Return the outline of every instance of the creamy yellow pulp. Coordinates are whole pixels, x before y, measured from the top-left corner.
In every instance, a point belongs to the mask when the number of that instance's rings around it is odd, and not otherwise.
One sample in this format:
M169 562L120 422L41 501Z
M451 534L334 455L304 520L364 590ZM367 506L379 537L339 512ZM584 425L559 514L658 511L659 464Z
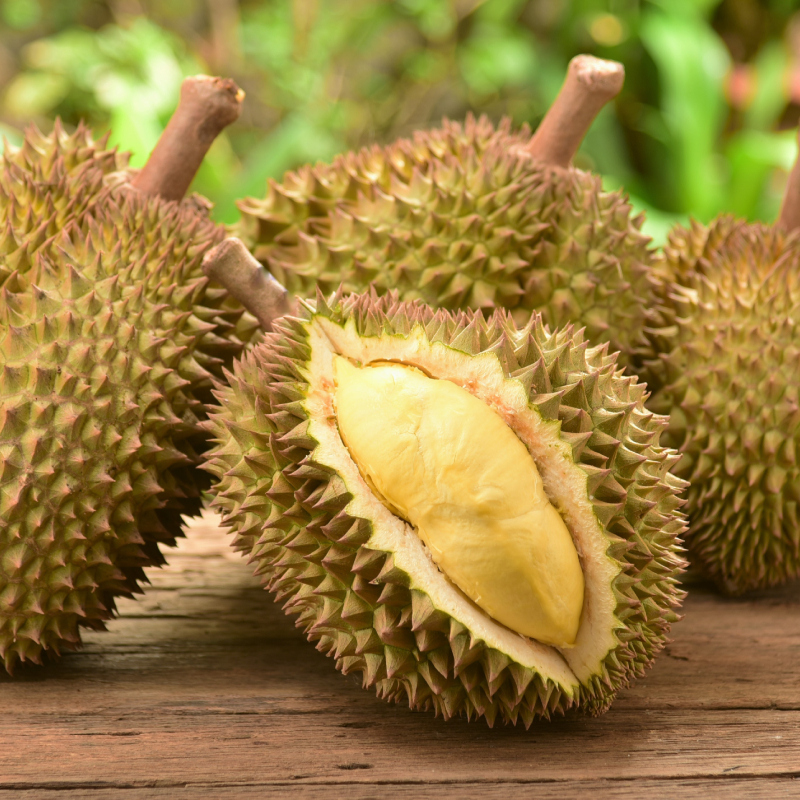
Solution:
M342 356L335 357L337 423L343 440L363 476L386 506L414 527L442 572L487 614L517 633L557 647L567 647L575 643L583 605L584 579L576 548L563 519L547 498L533 457L500 416L481 400L450 381L433 379L411 366L383 363L359 368Z

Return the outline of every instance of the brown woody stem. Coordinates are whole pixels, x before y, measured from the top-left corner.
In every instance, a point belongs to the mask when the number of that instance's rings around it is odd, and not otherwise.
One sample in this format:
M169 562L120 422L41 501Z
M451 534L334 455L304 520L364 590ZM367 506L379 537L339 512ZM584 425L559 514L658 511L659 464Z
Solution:
M624 80L624 67L619 63L600 59L587 55L579 55L571 60L565 81L557 97L532 137L527 149L534 158L553 167L568 167L591 124L603 106L621 91Z
M794 230L800 228L800 153L795 161L789 176L783 199L777 224L777 226L789 232ZM798 141L800 145L800 135Z
M184 79L181 89L179 105L151 154L148 162L132 182L133 186L146 194L157 195L169 200L179 200L184 197L204 157L214 140L223 129L238 118L244 94L232 80L200 75Z
M202 269L207 276L219 283L250 312L255 316L265 331L271 330L273 321L292 310L287 290L264 269L238 238L227 238L219 245L207 253L202 264Z

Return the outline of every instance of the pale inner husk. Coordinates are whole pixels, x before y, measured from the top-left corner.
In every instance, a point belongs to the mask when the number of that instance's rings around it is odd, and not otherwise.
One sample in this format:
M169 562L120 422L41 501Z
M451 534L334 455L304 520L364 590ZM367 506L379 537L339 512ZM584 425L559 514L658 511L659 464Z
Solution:
M522 383L504 376L498 357L490 353L472 356L440 343L430 343L419 325L407 336L382 334L378 337L360 337L352 320L343 328L324 317L314 317L309 324L311 355L308 366L309 393L305 403L310 419L309 433L319 442L313 458L337 471L353 495L346 512L373 521L373 534L367 546L392 553L395 565L411 575L412 587L428 593L434 605L467 626L474 636L519 663L560 684L570 694L576 683L585 683L594 674L599 674L604 657L619 644L614 631L624 626L615 616L616 601L611 587L620 567L606 554L609 542L590 504L586 475L573 461L570 447L559 438L559 422L545 420L529 403ZM562 515L575 543L585 580L585 596L577 640L573 647L557 649L512 632L479 609L439 571L414 529L377 501L339 436L333 402L334 382L333 359L337 353L362 364L389 359L417 366L431 376L455 382L498 412L529 450L539 470L547 495Z

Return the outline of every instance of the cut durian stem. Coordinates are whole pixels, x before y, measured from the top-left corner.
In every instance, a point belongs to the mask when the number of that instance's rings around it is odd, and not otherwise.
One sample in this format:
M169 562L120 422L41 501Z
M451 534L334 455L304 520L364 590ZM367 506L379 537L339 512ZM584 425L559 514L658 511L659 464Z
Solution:
M261 266L238 238L230 237L206 254L201 267L206 275L220 284L249 311L255 316L263 330L270 331L274 320L290 311L291 305L287 290Z
M179 200L183 198L212 143L222 130L239 117L244 93L231 79L199 75L184 79L181 89L179 105L151 154L145 166L131 183L135 188L147 194L159 196L167 200Z
M776 226L790 232L800 227L800 154L796 159L789 176L783 198L779 216ZM800 145L800 131L797 141Z
M561 90L534 134L527 148L528 152L537 160L555 167L568 167L593 121L604 105L618 94L622 87L625 75L623 65L617 62L600 59L589 55L578 55L570 61L566 78Z

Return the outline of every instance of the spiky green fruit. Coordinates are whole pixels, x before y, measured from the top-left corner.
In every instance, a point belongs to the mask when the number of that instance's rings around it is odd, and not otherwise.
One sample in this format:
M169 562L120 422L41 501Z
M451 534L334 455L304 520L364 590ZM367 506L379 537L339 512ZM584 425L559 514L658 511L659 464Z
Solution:
M3 213L0 229L0 252L4 257L0 270L0 282L5 282L14 266L8 262L8 256L14 253L35 251L47 240L74 222L80 223L84 217L108 191L107 181L113 174L126 168L128 158L106 147L106 138L94 141L88 129L81 124L72 135L68 135L57 120L52 136L46 136L33 127L27 133L20 148L8 148L0 158L0 207Z
M678 455L658 443L667 420L644 409L645 387L621 372L604 346L594 347L571 329L550 332L537 315L520 329L508 315L435 311L421 303L401 303L394 292L379 299L375 293L324 302L321 296L297 318L284 317L262 343L243 356L218 392L220 407L206 423L217 443L208 455L208 469L219 479L214 502L235 534L235 547L249 555L264 583L343 673L360 672L365 686L374 687L379 696L450 717L457 714L528 725L537 717L551 717L573 709L596 715L607 709L618 691L644 672L662 646L683 595L676 580L683 567L679 537L684 528L678 493L683 483L668 472ZM436 566L415 531L385 505L362 474L339 434L336 403L337 355L361 365L383 362L406 364L435 379L453 381L496 411L532 456L550 501L561 513L579 554L586 596L574 645L558 649L512 632L468 600Z
M138 592L144 566L163 563L158 544L172 544L180 531L181 515L197 513L207 477L195 469L206 441L199 427L212 381L241 349L247 326L222 289L211 287L199 267L203 255L223 234L196 202L166 202L129 189L124 179L125 159L92 140L84 128L69 137L58 127L51 137L32 130L20 148L6 153L0 163L0 216L4 221L0 251L0 658L10 672L17 661L40 661L43 653L77 646L80 626L100 628L114 610L114 597Z
M647 333L650 345L643 357L643 375L654 392L648 406L671 417L665 441L683 454L675 473L690 481L686 507L690 522L687 542L692 560L726 592L734 594L775 585L800 575L800 324L800 238L764 224L749 224L725 215L706 227L696 223L672 232L659 269L663 275Z
M591 343L609 342L626 357L638 343L651 290L649 239L640 232L642 217L631 217L631 208L621 191L604 192L597 176L577 169L554 169L538 162L525 150L532 135L527 126L515 133L506 119L495 129L485 117L477 121L469 117L464 125L446 121L441 129L418 133L411 139L340 156L331 165L319 164L285 174L281 183L270 181L265 199L247 199L238 204L243 215L237 232L254 254L291 292L310 297L316 289L362 291L372 282L381 293L396 288L404 300L418 299L445 309L508 309L521 325L537 310L552 328L574 323L585 327Z

